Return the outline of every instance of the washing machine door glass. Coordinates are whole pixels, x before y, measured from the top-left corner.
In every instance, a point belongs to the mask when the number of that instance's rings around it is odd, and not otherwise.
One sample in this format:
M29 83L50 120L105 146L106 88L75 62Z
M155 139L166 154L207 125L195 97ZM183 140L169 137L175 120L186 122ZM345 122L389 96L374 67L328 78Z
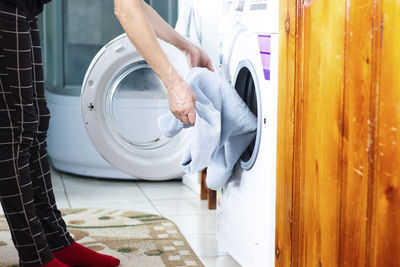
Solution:
M130 65L125 68L118 74L110 85L106 101L106 118L115 138L128 149L145 150L156 149L166 144L170 139L162 136L157 124L158 117L168 111L168 101L165 87L150 67L143 60Z
M97 151L111 164L134 177L152 180L162 180L179 177L183 174L180 163L189 135L188 131L184 131L173 138L168 138L162 135L157 124L159 116L167 112L169 107L166 90L161 81L132 45L126 35L122 35L105 46L94 58L86 74L83 84L81 99L81 105L84 123L89 137ZM176 70L184 77L188 71L187 59L178 49L160 40L160 45Z
M247 170L251 169L257 159L261 141L262 116L261 94L255 69L252 63L248 60L242 60L237 68L236 73L234 79L234 86L239 95L243 100L252 112L257 118L258 122L257 132L255 137L246 150L242 155L240 163L241 167Z

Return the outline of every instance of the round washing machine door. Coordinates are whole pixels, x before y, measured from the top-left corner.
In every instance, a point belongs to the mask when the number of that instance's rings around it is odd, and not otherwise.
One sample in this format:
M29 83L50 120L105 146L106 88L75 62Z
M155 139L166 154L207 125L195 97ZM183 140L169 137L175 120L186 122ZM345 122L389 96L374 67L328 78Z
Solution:
M168 111L168 101L165 88L157 76L143 59L124 33L112 41L99 51L91 63L84 79L81 98L81 107L85 126L90 139L97 150L107 161L119 169L135 177L150 180L164 180L178 177L183 174L179 163L182 155L184 146L188 138L188 131L184 131L173 138L167 138L160 133L157 122L158 117ZM188 71L187 59L178 49L160 40L160 45L175 68L184 77Z

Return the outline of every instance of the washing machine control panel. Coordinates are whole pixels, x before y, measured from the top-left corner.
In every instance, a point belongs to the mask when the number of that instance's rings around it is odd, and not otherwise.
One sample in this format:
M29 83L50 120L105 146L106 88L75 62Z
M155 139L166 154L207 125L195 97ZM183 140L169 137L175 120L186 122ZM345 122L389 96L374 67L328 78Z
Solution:
M267 8L267 0L251 0L250 6L250 10L266 10Z
M248 1L244 0L236 0L234 1L233 2L233 8L235 11L242 12L246 9L245 8L249 9L251 11L262 10L266 10L267 8L267 1L269 0L252 0ZM232 1L228 1L228 3L232 3Z

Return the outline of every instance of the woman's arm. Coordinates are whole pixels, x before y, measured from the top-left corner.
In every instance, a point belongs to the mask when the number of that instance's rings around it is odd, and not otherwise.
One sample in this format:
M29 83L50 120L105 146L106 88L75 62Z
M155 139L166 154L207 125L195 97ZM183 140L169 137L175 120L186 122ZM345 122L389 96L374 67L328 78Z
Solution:
M186 82L178 74L171 64L161 48L155 36L152 25L147 18L143 10L145 5L142 4L142 0L114 0L114 12L131 41L135 46L138 51L159 77L167 89L170 109L175 116L186 124L193 124L195 120L195 96ZM163 36L167 39L171 38L170 42L174 42L176 37ZM157 22L156 27L166 28L162 23ZM170 32L169 34L174 34Z

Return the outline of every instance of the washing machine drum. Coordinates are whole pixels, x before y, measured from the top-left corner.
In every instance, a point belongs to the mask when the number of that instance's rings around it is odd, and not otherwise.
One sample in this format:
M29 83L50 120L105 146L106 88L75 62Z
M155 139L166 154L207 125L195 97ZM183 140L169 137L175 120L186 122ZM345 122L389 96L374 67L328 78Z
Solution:
M188 131L184 131L172 139L166 137L161 134L156 121L160 115L168 111L168 101L165 87L150 67L143 59L131 43L125 33L112 41L99 51L91 63L84 79L81 98L81 105L84 123L90 139L100 154L111 164L134 177L151 180L164 180L178 177L183 174L179 164L185 144L188 139ZM159 39L161 47L177 71L183 76L189 71L186 58L181 51Z

